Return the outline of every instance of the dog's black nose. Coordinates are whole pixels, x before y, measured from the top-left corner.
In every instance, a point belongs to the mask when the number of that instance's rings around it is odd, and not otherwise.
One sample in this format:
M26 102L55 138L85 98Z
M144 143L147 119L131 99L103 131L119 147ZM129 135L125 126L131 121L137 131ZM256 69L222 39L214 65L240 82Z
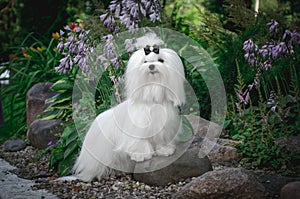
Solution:
M149 69L152 70L154 70L155 66L156 65L151 64L150 66L149 64Z

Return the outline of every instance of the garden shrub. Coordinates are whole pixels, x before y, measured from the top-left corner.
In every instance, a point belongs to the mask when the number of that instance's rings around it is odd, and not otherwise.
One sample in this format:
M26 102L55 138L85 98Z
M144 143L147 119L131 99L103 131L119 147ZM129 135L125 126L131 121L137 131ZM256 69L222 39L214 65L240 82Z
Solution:
M19 46L15 49L16 57L2 66L0 70L0 74L7 70L10 71L9 84L0 86L3 108L5 122L5 126L0 127L0 131L6 133L1 138L0 142L1 142L10 137L24 137L27 129L26 122L26 95L29 89L35 84L41 82L51 82L55 81L61 77L55 72L54 67L58 64L61 57L59 53L56 52L57 41L53 38L49 44L45 44L29 34ZM36 41L29 46L23 45L28 39Z
M277 170L289 168L293 170L297 173L300 168L294 168L293 162L300 159L299 153L292 152L282 148L277 143L278 138L287 137L297 135L300 129L299 122L300 117L299 100L299 82L299 70L297 66L299 59L300 34L295 31L284 30L284 34L281 34L278 28L279 24L273 20L268 24L271 37L265 38L272 40L267 42L260 48L250 39L244 42L243 48L246 52L244 57L255 72L252 83L245 83L242 72L240 70L239 63L236 59L237 73L237 82L235 85L235 90L236 96L231 95L231 104L227 122L230 128L230 137L241 142L238 146L239 152L243 155L242 164L247 167L265 167Z

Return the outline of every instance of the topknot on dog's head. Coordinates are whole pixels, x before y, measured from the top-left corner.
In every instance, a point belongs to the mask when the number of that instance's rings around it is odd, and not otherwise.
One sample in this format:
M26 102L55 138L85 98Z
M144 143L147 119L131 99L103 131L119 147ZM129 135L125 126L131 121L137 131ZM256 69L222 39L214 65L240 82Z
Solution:
M147 46L155 46L153 45L159 46L164 44L164 42L153 32L149 32L145 34L145 36L140 37L136 39L136 43L134 45L136 49L141 49L146 47Z

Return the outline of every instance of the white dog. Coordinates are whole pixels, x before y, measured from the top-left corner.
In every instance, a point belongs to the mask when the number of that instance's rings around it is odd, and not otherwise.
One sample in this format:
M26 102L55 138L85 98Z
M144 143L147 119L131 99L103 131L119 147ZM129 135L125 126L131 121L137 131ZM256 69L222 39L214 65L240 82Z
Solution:
M85 137L80 154L73 169L76 177L84 181L88 181L108 175L114 169L125 171L130 171L133 162L139 162L150 159L155 155L162 156L171 156L175 151L175 140L176 136L181 130L181 118L179 114L178 106L183 105L185 101L184 82L184 69L180 58L173 50L165 48L160 49L159 46L163 42L153 34L149 34L141 38L137 39L136 47L140 49L133 53L128 62L125 74L125 88L126 100L120 104L102 113L95 119Z

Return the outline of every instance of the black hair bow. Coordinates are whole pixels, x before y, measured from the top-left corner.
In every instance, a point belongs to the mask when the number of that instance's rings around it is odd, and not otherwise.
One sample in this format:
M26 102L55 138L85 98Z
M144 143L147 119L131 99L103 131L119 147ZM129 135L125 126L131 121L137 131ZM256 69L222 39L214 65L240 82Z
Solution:
M144 49L145 55L147 55L151 53L152 52L157 53L155 54L159 54L159 47L157 45L151 46L147 45Z

